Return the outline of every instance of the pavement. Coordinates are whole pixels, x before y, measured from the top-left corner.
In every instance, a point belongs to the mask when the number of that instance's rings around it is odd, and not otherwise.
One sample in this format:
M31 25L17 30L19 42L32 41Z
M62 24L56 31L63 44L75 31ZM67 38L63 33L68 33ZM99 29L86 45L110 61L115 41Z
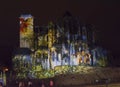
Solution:
M75 85L63 86L56 86L59 87L120 87L120 83L109 83L111 84L106 84L94 85Z

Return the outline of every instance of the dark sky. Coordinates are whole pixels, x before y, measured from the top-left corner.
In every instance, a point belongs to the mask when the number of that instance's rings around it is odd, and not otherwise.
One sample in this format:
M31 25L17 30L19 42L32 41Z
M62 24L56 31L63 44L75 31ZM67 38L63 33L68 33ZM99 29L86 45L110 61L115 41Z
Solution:
M12 53L13 47L17 47L19 43L18 39L19 29L19 16L22 14L28 14L28 13L33 15L35 19L35 25L48 25L46 24L50 21L54 21L58 18L62 17L65 12L68 11L74 16L78 16L82 19L81 20L87 23L95 25L96 29L98 32L99 44L107 49L115 55L118 55L120 58L119 54L120 50L120 24L120 5L118 1L116 0L5 0L1 2L0 3L0 47L0 58L4 61L2 62L8 65L10 64L8 60L9 59L11 59L11 55Z

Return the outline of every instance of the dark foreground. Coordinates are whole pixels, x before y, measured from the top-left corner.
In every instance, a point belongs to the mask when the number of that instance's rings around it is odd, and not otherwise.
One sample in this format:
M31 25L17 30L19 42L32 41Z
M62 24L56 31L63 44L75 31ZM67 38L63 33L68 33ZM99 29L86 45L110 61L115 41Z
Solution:
M62 86L52 86L55 87L120 87L120 83L111 83L109 84L105 85L107 84L102 84L100 85L101 84L97 85L74 85ZM9 85L5 87L20 87L17 85L13 85L9 86ZM36 85L38 86L34 85L33 85L32 87L43 87L41 86ZM51 87L49 86L43 86L46 87ZM24 86L27 87L29 86Z

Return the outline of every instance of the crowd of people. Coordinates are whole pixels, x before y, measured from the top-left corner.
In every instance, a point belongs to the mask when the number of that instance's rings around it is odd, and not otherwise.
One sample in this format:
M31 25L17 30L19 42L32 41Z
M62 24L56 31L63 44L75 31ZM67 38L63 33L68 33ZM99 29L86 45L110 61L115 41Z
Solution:
M54 80L50 79L51 80L38 80L36 81L32 80L24 81L26 80L15 81L17 82L13 81L13 84L7 84L5 87L50 87L54 87L55 83L54 85ZM4 87L3 85L1 84L0 83L0 87ZM14 82L15 82L15 83L14 84Z
M51 87L54 87L54 83L53 80L50 80L48 84L46 84L46 82L42 80L39 85L38 83L38 86L41 87L49 87L47 86ZM36 83L35 85L32 81L28 81L27 86L28 87L36 87ZM25 83L21 81L20 83L19 81L18 87L26 87Z

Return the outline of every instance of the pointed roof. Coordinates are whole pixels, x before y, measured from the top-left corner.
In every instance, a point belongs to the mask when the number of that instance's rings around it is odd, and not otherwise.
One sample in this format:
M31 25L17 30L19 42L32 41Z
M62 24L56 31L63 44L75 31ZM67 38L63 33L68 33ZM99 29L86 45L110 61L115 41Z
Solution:
M72 17L72 14L68 11L66 11L63 16L64 17Z

